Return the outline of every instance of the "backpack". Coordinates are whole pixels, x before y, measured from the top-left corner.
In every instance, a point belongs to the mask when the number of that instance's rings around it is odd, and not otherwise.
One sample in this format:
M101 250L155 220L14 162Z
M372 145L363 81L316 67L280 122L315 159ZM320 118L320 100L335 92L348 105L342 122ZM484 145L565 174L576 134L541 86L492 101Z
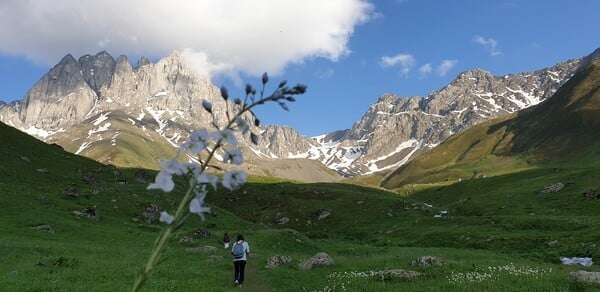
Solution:
M245 253L245 249L243 243L243 242L241 243L235 243L233 249L233 255L234 259L241 259L243 258Z

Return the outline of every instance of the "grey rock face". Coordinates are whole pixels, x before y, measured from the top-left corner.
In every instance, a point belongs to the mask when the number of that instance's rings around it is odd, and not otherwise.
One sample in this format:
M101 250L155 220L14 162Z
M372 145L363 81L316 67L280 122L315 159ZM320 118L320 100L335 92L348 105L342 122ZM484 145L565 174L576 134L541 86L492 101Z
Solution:
M84 55L77 61L70 55L66 56L34 85L22 100L8 104L0 102L0 120L51 143L56 143L75 153L87 155L87 149L103 143L118 147L121 132L132 132L124 124L144 134L139 138L150 143L163 138L174 150L191 132L200 128L211 128L211 123L224 124L225 104L222 100L218 89L208 78L199 77L185 64L183 56L178 51L155 63L142 57L133 68L126 56L120 56L115 60L106 51L93 55ZM316 137L304 137L290 127L270 126L250 129L261 137L257 146L242 137L238 138L245 157L256 162L285 158L313 159L346 176L362 175L395 168L405 163L417 153L433 147L452 135L485 120L497 117L537 104L553 94L582 64L600 56L600 49L587 57L568 61L537 71L497 77L481 69L463 72L447 86L424 97L406 98L387 93L368 108L364 116L349 129L337 131ZM218 121L214 121L202 107L202 100L211 102ZM110 153L95 159L112 164Z
M99 95L99 90L103 87L107 87L109 86L114 73L116 64L112 56L105 51L103 51L93 56L89 55L85 55L79 58L78 63L81 69L81 72L87 84Z
M72 123L76 121L81 121L93 106L97 98L94 92L85 81L78 64L72 56L68 54L39 81L31 88L23 100L23 105L19 113L19 117L24 128L34 127L41 129L49 129L56 130L67 127Z
M327 138L318 141L321 145L319 160L331 168L346 176L362 175L397 167L405 163L418 152L432 148L453 134L459 132L483 121L501 116L538 104L553 94L565 82L570 78L581 64L582 59L574 59L551 67L531 72L502 76L494 76L488 72L480 69L463 72L447 86L424 97L403 98L392 94L385 94L374 104L370 106L364 116L342 135L331 135ZM328 148L322 145L334 145Z

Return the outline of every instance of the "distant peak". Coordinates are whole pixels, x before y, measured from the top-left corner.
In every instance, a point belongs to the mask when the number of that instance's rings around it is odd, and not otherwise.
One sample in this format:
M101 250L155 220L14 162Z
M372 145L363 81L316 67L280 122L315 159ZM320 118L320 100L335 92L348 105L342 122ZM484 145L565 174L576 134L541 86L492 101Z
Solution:
M113 59L111 55L105 50L104 50L100 52L95 55L96 58L108 58Z
M141 57L136 67L138 68L148 65L152 64L152 61L149 59L145 57Z
M77 63L77 62L73 56L69 53L63 57L59 63L60 64L62 64Z
M116 62L119 63L123 63L127 62L128 64L129 60L128 62L128 57L125 55L121 55L117 58Z
M180 59L182 58L181 54L182 53L177 50L173 50L168 57L168 58L173 59Z
M491 77L492 75L490 72L482 69L476 68L478 69L468 70L470 71L465 71L461 73L457 76L457 79L478 78L487 77Z

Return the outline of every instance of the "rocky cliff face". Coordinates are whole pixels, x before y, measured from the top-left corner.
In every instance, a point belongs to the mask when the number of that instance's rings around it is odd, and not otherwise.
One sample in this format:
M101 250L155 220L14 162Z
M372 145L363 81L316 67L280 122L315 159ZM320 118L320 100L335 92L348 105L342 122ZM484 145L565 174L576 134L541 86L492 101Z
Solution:
M482 121L508 114L539 103L553 94L578 68L584 59L573 59L542 70L503 76L494 76L483 70L478 69L461 73L449 85L424 97L403 98L392 94L385 94L367 110L366 114L349 129L336 135L322 136L317 139L322 148L316 148L305 156L319 159L325 164L346 176L362 175L395 168L405 163L417 153L435 146L451 135L470 127Z
M196 76L185 64L178 51L155 63L142 57L133 68L126 56L120 56L115 60L106 51L93 55L85 55L76 60L68 54L32 87L23 100L10 103L0 103L0 120L48 142L58 143L68 150L106 162L126 166L156 167L160 157L174 153L175 149L191 131L201 128L210 128L211 118L202 108L202 99L211 102L217 117L225 111L218 89L207 79ZM382 95L351 128L315 137L304 137L290 127L267 126L252 130L262 136L258 146L241 139L241 147L248 160L253 161L252 168L260 168L261 161L273 167L286 168L272 159L309 159L318 161L342 175L352 176L372 173L394 168L405 163L418 152L431 148L450 136L482 121L500 116L537 104L553 94L577 69L579 65L598 57L600 49L587 57L563 62L551 67L531 72L496 77L480 69L460 73L449 85L426 96L405 98L390 94ZM305 166L316 164L292 163ZM328 172L321 172L325 178Z
M115 61L109 53L103 51L95 55L85 55L76 60L70 55L66 56L33 86L22 101L0 104L0 120L50 143L56 143L75 153L85 155L103 162L124 166L157 168L159 159L172 156L189 133L200 128L211 128L211 122L224 123L225 104L220 96L219 90L206 78L199 77L185 65L179 51L155 63L145 58L140 59L136 67L132 67L126 56L119 56ZM286 160L295 149L286 145L298 145L299 149L310 147L309 138L303 137L292 129L272 126L252 131L262 134L262 142L257 146L240 137L240 143L247 160L255 159L253 168L262 173L256 159L270 159L271 172L286 178L285 163L274 161L275 157ZM292 175L288 170L288 178L329 181L340 178L337 174L328 170L320 163L304 163L296 161L294 165L310 168L324 174L318 179L295 170ZM217 118L216 122L202 107L203 99L211 102Z

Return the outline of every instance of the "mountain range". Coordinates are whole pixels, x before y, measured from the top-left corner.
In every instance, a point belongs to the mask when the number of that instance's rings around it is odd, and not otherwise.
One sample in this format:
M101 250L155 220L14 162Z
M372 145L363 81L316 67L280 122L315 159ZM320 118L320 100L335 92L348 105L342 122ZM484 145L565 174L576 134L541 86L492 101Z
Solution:
M550 98L542 103L524 110L478 124L449 138L433 149L417 157L389 174L382 182L382 186L389 188L397 188L407 184L424 183L432 183L477 178L484 178L488 175L495 175L518 172L545 164L555 165L555 171L560 171L560 165L577 164L577 161L599 156L600 152L600 81L600 59L587 64L580 70Z
M213 118L202 109L202 99L212 103L214 113L224 112L224 105L217 88L209 79L196 75L185 63L180 53L176 52L155 63L142 57L134 68L123 54L116 59L104 51L94 55L86 55L76 59L68 54L33 86L22 100L9 103L0 102L0 121L26 132L48 143L58 144L68 151L118 166L156 168L160 159L172 157L178 145L195 129L209 127ZM332 181L347 177L391 171L405 164L419 153L429 150L449 137L484 121L508 115L538 104L554 94L576 71L600 55L600 49L588 56L570 60L537 71L500 76L495 76L481 69L462 72L448 85L424 97L402 97L391 94L382 95L351 128L308 138L291 128L272 125L253 129L260 134L259 144L255 145L240 137L240 146L246 158L246 166L249 173L308 181Z

